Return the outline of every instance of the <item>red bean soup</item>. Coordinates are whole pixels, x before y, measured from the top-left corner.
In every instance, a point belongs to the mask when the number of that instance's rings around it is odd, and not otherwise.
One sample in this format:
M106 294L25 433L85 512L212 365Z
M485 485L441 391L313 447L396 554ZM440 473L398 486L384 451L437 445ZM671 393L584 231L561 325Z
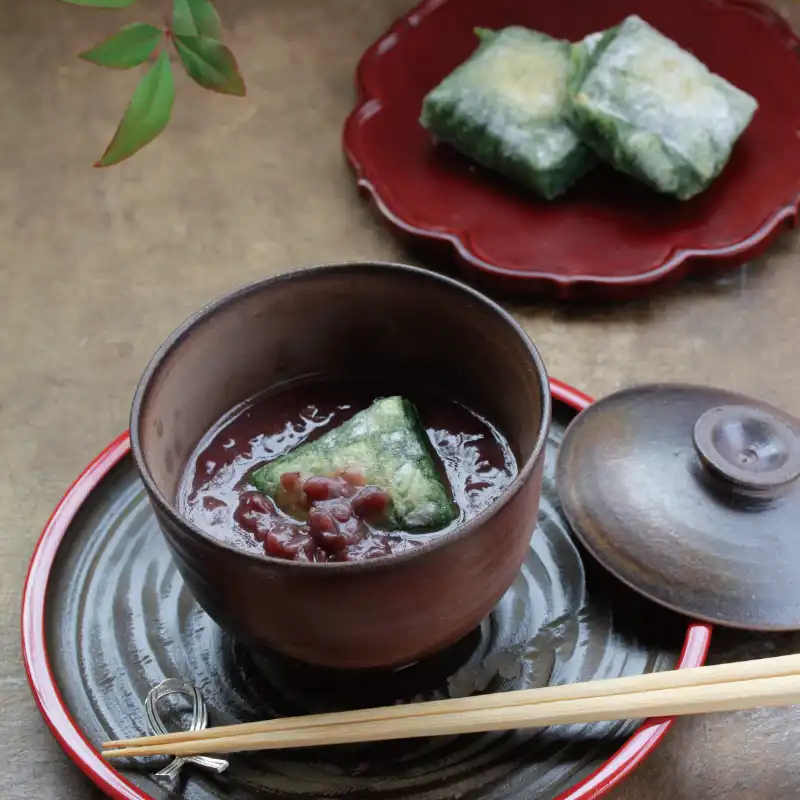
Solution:
M273 497L257 489L253 474L305 443L317 441L389 393L382 387L343 382L308 382L262 395L230 411L205 435L190 458L178 490L178 509L187 519L210 536L249 551L283 559L314 562L356 561L406 552L448 532L485 510L508 486L517 475L517 462L505 438L488 420L460 404L440 396L422 392L405 392L402 396L413 404L423 446L429 453L452 510L447 523L437 529L388 525L393 500L386 486L371 485L358 462L328 474L303 474L293 470L279 473Z

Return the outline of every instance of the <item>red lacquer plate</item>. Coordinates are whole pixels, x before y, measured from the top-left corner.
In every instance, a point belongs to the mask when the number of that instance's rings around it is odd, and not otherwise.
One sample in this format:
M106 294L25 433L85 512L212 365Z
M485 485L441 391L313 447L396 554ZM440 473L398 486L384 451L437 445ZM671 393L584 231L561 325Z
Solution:
M760 253L784 227L795 222L800 196L800 44L786 21L769 8L751 0L562 0L556 3L527 0L427 0L400 20L362 55L357 74L358 103L344 127L344 148L360 185L395 231L413 239L447 246L470 276L504 290L550 293L563 298L592 297L629 298L653 289L659 281L684 275L691 267L736 266ZM447 147L436 147L417 121L424 95L476 48L475 28L523 25L570 41L611 26L634 12L700 58L710 68L757 98L760 107L722 175L705 193L685 203L659 195L606 167L598 168L556 202L544 202L474 165Z
M90 686L80 686L60 684L57 674L63 667L63 655L48 642L48 630L53 637L53 611L46 608L48 592L57 590L66 564L72 564L69 553L71 541L77 532L73 529L105 482L120 480L120 471L129 459L130 449L127 432L110 444L86 469L68 491L51 516L36 547L30 566L24 591L22 609L22 644L27 673L35 699L46 722L59 743L85 774L110 797L127 800L153 800L153 791L161 797L161 788L147 790L152 784L137 778L135 783L99 756L95 745L109 730L91 734L77 721L67 700L91 691ZM599 797L621 782L657 747L673 723L673 719L652 719L641 725L613 756L578 783L559 794L557 800L588 800ZM690 623L687 629L677 668L689 668L704 664L711 637L711 628L706 624ZM564 384L551 380L552 396L569 410L580 411L591 403L591 398ZM206 787L197 796L217 798L239 796L234 789ZM121 519L128 514L124 498L112 503ZM101 669L105 681L100 688L107 694L107 674ZM99 551L93 549L88 560L100 558ZM85 717L87 706L79 704ZM104 657L93 650L95 659ZM152 524L152 535L158 536ZM96 696L89 707L98 702ZM59 605L52 599L52 608Z

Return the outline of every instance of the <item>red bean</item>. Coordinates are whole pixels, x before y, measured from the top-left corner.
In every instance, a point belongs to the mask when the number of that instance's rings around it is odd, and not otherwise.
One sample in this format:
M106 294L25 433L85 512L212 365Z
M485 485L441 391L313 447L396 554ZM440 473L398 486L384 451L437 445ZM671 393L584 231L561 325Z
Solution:
M333 487L330 479L323 477L311 477L303 485L303 489L309 502L313 502L327 500L331 495Z
M331 513L318 505L314 505L309 512L308 527L310 536L322 547L329 551L336 551L347 545L346 539L340 533L338 524Z
M304 536L305 541L303 545L297 552L295 556L295 560L303 561L307 561L309 562L314 560L314 556L318 549L319 549L313 539L309 536Z
M254 491L243 492L240 498L239 503L234 513L234 521L250 533L259 541L263 541L275 524L280 519L271 500L264 495Z
M280 483L276 496L277 505L286 513L293 517L302 518L307 510L309 504L303 489L303 482L300 473L296 472L288 472L280 475Z
M294 553L286 548L287 538L283 531L277 530L268 533L264 539L264 548L266 553L270 555L282 558L290 558L294 556Z
M353 512L359 517L367 521L382 521L386 518L388 511L390 502L390 498L388 494L385 490L370 486L363 489L355 496L351 502Z
M385 520L390 507L390 498L387 492L374 486L358 486L353 482L364 478L360 472L350 470L337 477L313 477L303 482L299 473L289 472L281 475L277 500L281 512L270 498L256 491L242 492L234 517L236 522L261 542L267 555L290 560L321 562L372 558L391 553L392 548L386 535L371 529L368 524ZM285 515L300 511L299 516L308 518L305 523L290 519Z
M327 533L333 533L337 531L336 521L331 513L319 505L315 505L310 509L308 517L308 524L312 532Z
M304 544L304 546L299 548L296 552L291 555L291 560L300 561L310 561L308 544ZM308 543L310 541L314 549L316 549L315 543L308 537L304 537ZM313 555L313 550L310 550L311 554Z
M299 492L302 488L302 483L301 474L298 472L289 472L281 474L280 479L279 478L281 487L286 491L292 493Z
M360 467L352 466L343 470L341 474L341 478L353 486L361 487L366 485L366 477L364 471Z
M247 491L240 495L239 505L237 509L237 513L255 512L262 514L275 514L275 507L271 499L262 493L255 491Z
M270 531L264 541L264 547L267 554L282 558L292 559L298 556L301 552L305 554L307 559L309 550L314 547L313 539L289 524L285 524Z

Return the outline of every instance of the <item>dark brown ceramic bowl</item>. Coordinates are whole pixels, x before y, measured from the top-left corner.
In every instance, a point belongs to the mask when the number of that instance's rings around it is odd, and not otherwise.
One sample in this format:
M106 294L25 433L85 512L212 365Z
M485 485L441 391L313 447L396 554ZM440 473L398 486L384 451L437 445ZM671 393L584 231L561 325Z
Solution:
M551 414L549 387L541 357L523 330L498 305L459 283L416 268L379 262L316 267L275 277L242 288L203 308L171 335L154 356L138 386L132 407L131 438L134 457L173 557L192 594L217 623L245 642L268 646L303 661L342 669L404 665L457 641L481 621L510 586L523 561L537 518L546 438ZM413 551L366 562L312 564L267 558L215 540L178 515L174 500L184 466L198 441L223 414L254 395L289 382L323 376L417 385L459 400L493 421L509 440L520 466L518 477L492 506L465 524Z

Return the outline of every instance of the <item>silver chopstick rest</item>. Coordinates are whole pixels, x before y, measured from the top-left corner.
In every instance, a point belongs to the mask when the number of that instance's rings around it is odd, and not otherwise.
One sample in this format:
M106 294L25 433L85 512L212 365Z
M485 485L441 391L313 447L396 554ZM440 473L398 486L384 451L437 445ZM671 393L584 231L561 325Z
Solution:
M188 730L199 731L208 727L208 714L206 705L196 686L178 679L166 679L150 690L145 700L145 709L148 723L153 733L157 735L165 734L169 732L163 723L156 707L158 701L172 694L179 694L188 698L192 703L192 719ZM183 766L188 762L209 770L221 773L227 769L230 764L226 760L202 756L191 756L187 757L176 757L163 769L156 773L156 777L175 778Z

